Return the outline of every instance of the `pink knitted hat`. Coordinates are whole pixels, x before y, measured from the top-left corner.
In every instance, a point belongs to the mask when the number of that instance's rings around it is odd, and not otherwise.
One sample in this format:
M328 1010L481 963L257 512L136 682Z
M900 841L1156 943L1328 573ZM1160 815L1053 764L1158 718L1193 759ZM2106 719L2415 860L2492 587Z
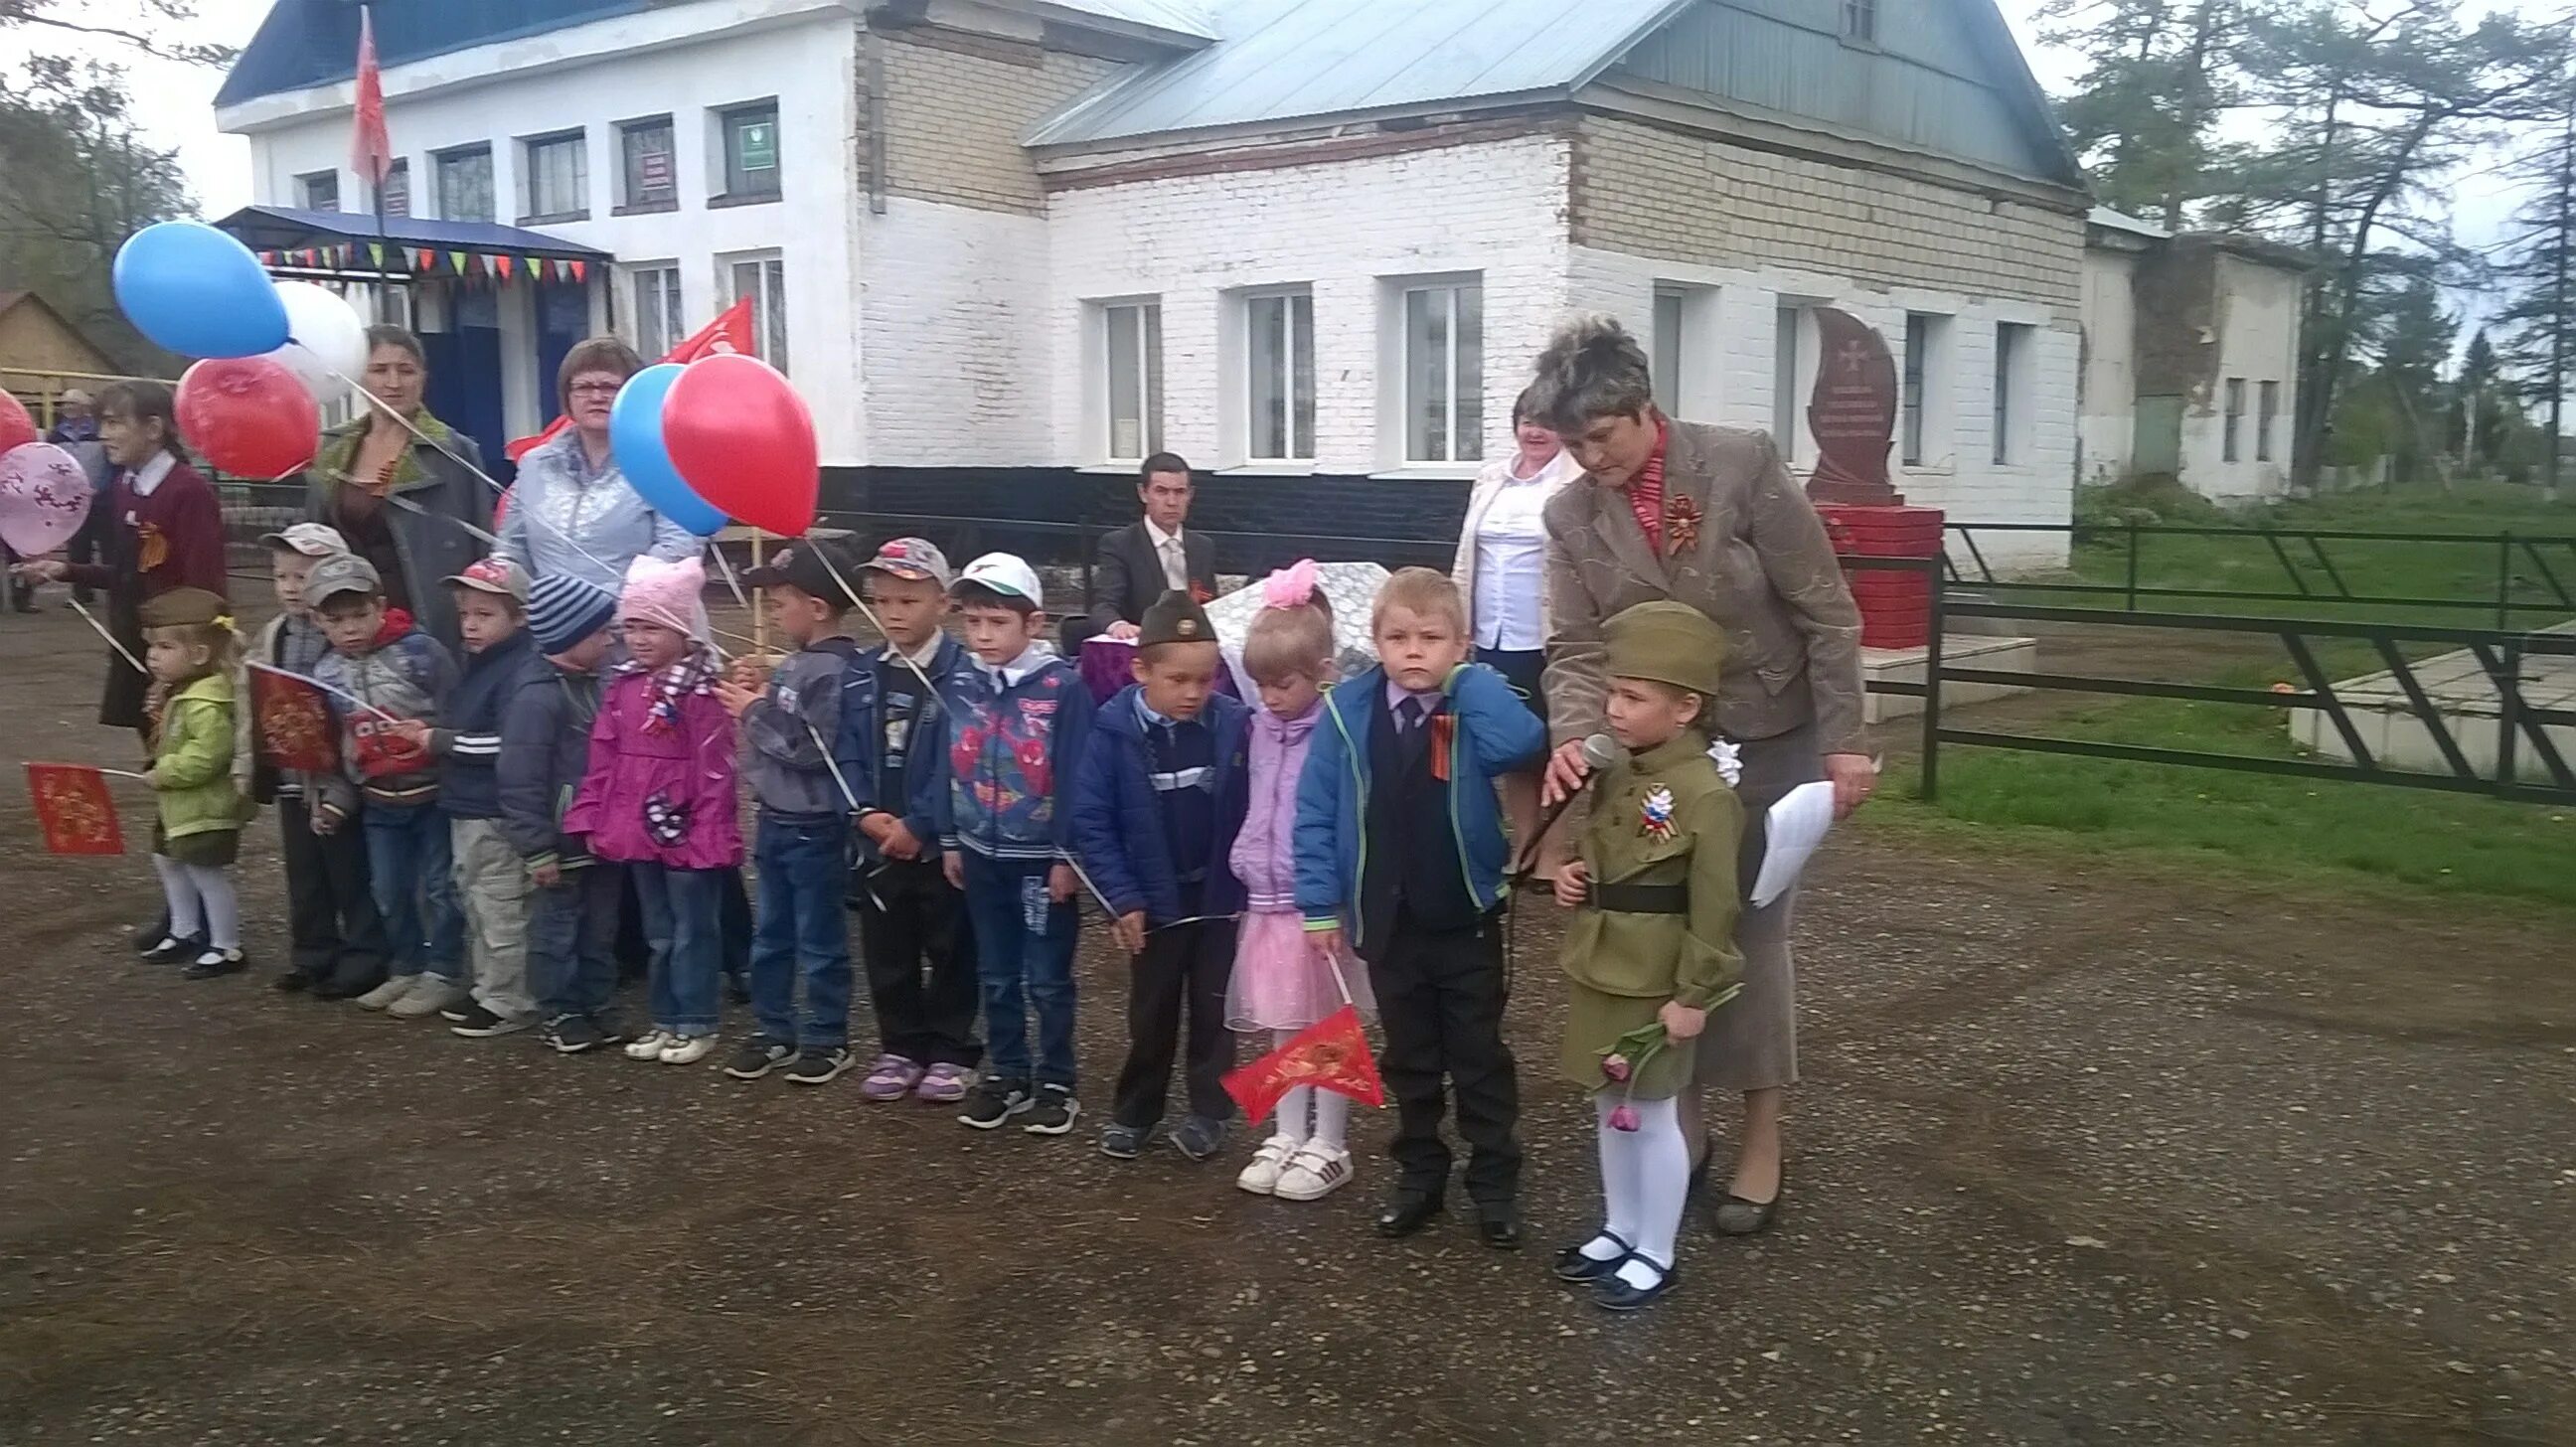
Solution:
M643 621L686 633L691 629L705 584L704 568L695 556L672 563L641 555L630 564L619 600L617 615L620 621Z

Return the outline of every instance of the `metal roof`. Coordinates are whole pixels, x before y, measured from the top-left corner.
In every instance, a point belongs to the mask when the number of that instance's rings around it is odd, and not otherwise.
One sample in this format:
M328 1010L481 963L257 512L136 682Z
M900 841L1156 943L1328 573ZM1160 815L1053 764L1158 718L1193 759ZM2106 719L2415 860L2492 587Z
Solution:
M2106 206L2096 205L2088 213L2088 223L2093 226L2156 240L2166 239L2172 234L2164 227Z
M321 245L378 242L414 248L555 260L605 261L613 259L610 252L541 232L501 224L398 216L383 217L382 230L372 214L271 206L249 206L213 224L255 250L289 250Z
M1138 136L1524 95L1561 97L1586 83L1638 41L1687 7L1691 0L1213 0L1216 44L1176 60L1132 69L1044 119L1024 137L1031 146L1080 145ZM1149 0L1104 0L1133 6Z
M1207 5L1186 0L1029 0L1032 10L1062 10L1209 41L1219 37Z
M372 7L379 63L386 68L483 45L504 43L599 20L639 13L653 7L651 0L398 0ZM354 74L360 19L358 5L343 0L276 0L259 29L232 66L214 101L217 107L346 80Z

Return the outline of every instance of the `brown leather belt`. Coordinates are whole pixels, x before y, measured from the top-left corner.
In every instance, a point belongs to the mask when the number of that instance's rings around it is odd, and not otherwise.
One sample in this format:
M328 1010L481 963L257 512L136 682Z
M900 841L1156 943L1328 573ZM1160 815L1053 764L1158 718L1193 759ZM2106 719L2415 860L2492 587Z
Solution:
M1639 914L1687 914L1689 909L1688 888L1682 884L1610 884L1593 884L1588 902L1590 907L1607 912Z

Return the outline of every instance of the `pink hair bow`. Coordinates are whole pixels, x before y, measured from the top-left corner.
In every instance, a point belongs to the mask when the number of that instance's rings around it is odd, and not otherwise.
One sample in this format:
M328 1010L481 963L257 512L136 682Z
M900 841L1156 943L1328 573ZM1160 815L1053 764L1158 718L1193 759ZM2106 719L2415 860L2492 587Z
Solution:
M1287 608L1303 606L1312 600L1318 577L1318 567L1314 560L1308 558L1299 560L1288 567L1273 572L1264 581L1264 606L1271 608Z

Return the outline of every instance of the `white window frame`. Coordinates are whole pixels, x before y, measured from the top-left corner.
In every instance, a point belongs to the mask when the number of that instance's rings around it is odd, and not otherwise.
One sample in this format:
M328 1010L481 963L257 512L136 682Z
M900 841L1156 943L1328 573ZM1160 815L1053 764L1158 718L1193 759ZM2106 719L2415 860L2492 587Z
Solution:
M586 130L575 129L518 138L520 203L524 222L555 222L589 218L590 204ZM569 206L549 208L540 206L538 193L542 158L558 147L569 147L572 159L571 196L549 199L571 201Z
M1901 465L1915 470L1945 466L1953 449L1952 412L1954 315L1946 313L1908 310L1906 320L1904 356L1900 360L1899 460Z
M1163 449L1164 407L1162 299L1158 294L1094 300L1085 302L1091 425L1096 439L1090 451L1104 463L1133 465ZM1135 447L1122 449L1114 376L1132 366L1135 403ZM1116 353L1122 317L1134 329L1134 355L1123 363Z
M616 123L617 140L616 207L624 212L677 210L679 202L678 149L675 116L666 114L633 118ZM631 151L635 138L642 133L656 128L665 135L665 152L670 174L662 195L648 197L640 193L632 172Z
M710 112L714 143L713 180L722 188L713 199L728 205L781 199L785 169L783 150L783 110L776 96L718 107ZM771 130L771 166L766 168L736 168L734 136L741 123L764 111ZM752 188L748 184L758 171L767 171L771 183L765 188ZM738 191L734 184L738 169L746 186Z
M1793 470L1812 465L1818 457L1806 412L1815 388L1822 348L1821 334L1813 311L1831 302L1815 296L1779 294L1774 305L1773 406L1770 426L1781 457Z
M782 252L775 249L722 255L716 257L718 310L731 305L745 294L741 289L743 268L757 268L751 320L753 354L784 374L790 371L790 339L787 327L787 290Z
M1652 347L1650 369L1654 399L1666 416L1681 417L1686 382L1690 372L1685 344L1689 296L1680 286L1657 283L1652 294Z
M628 277L627 298L631 303L631 339L637 352L649 361L658 360L686 336L681 267L676 259L627 265L624 269Z
M1244 428L1244 459L1250 464L1277 465L1312 464L1316 458L1317 378L1315 366L1313 296L1310 286L1297 286L1250 291L1241 295ZM1265 366L1275 370L1277 391L1284 404L1279 448L1265 450L1262 444L1267 426L1260 404L1260 382ZM1257 343L1256 311L1273 306L1280 308L1279 349L1266 357ZM1304 363L1304 394L1301 400L1298 392L1300 352Z
M1483 274L1466 273L1447 276L1398 279L1390 282L1392 354L1394 363L1395 455L1405 467L1469 467L1482 463L1483 453L1485 361L1483 327ZM1416 398L1412 319L1414 299L1419 296L1442 310L1445 340L1440 362L1440 394L1435 398ZM1434 401L1440 409L1445 450L1415 444L1416 401ZM1460 361L1464 352L1461 321L1470 294L1474 297L1476 374L1471 383L1462 383ZM1473 417L1462 427L1462 417L1472 405ZM1425 455L1436 450L1446 451L1444 456Z
M2222 381L2221 461L2233 464L2243 459L2242 434L2248 399L2247 378L2230 376Z
M308 210L341 211L340 173L336 169L297 174L295 178L296 204L299 208ZM330 189L330 204L326 206L315 204L314 188L327 183Z
M1991 399L1992 463L1998 467L2026 466L2031 406L2030 394L2038 327L2034 324L2000 320L1995 325Z
M2274 432L2279 419L2282 384L2277 380L2262 380L2258 385L2255 461L2269 462L2274 460Z
M447 149L432 154L432 183L438 219L489 222L498 221L497 177L491 145L486 143ZM451 165L470 161L478 156L482 159L485 171L483 190L486 214L481 216L460 216L450 207L447 180Z

